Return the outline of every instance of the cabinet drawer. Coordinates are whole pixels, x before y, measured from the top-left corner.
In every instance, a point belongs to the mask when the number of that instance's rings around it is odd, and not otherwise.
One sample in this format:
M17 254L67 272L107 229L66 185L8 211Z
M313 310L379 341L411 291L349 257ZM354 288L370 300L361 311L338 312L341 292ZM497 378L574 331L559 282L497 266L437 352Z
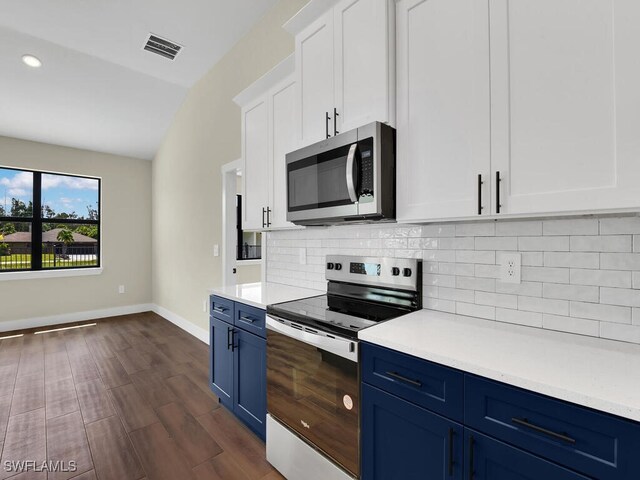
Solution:
M361 346L361 373L363 381L437 413L455 420L462 421L463 415L463 398L464 378L461 372L424 360L388 349L363 342Z
M234 313L234 301L214 295L210 295L210 315L214 317L225 321L229 323L233 323Z
M517 388L465 374L465 425L586 474L602 480L622 480L637 478L637 464L635 468L635 476L632 477L632 462L640 449L640 425L632 422Z
M264 310L236 302L235 307L234 325L244 330L266 338L265 323L265 318L266 312Z

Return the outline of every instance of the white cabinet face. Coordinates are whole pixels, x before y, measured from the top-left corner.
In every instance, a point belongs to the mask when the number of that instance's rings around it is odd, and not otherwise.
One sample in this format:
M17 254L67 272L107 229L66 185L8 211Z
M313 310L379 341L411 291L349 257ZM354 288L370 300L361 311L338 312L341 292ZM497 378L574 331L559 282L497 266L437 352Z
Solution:
M330 11L308 27L296 37L296 62L297 80L299 92L300 128L301 142L306 145L326 138L326 131L333 133L333 118L327 123L325 117L327 111L332 118L334 105L333 86L334 71L333 66L333 17Z
M334 8L335 83L336 105L339 114L337 124L339 131L346 131L374 121L393 123L390 101L393 95L394 57L393 42L389 44L389 36L394 34L390 24L394 17L394 4L388 0L344 0Z
M490 122L488 0L402 0L397 5L397 79L398 83L397 108L397 215L399 220L422 220L442 218L470 217L478 214L478 175L482 175L482 214L489 214Z
M295 82L292 80L282 85L271 94L271 111L272 145L271 149L272 155L272 199L270 203L272 210L270 217L271 223L270 228L294 227L294 225L286 221L287 203L287 189L286 154L295 149L296 145L295 89Z
M243 110L243 157L244 161L243 178L244 185L243 196L243 209L244 215L243 230L261 230L263 226L263 215L262 210L268 206L269 198L268 194L269 188L268 176L269 168L268 114L267 101L263 99Z
M640 2L631 0L491 0L492 168L502 173L502 213L532 213L640 206L640 63L636 49L640 43Z

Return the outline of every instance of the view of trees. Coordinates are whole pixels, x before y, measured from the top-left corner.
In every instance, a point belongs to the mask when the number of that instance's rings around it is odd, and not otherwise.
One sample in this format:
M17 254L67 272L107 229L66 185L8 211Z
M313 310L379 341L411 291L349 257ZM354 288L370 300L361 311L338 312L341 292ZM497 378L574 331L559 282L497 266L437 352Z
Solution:
M70 213L63 212L57 213L48 205L42 206L42 218L52 221L43 224L43 231L48 231L57 228L64 228L71 232L75 232L96 239L98 238L98 227L95 225L80 225L58 224L54 221L58 219L98 220L98 210L91 205L87 206L87 215L79 215L74 211ZM33 204L31 200L27 203L15 198L11 198L11 209L7 212L4 206L0 205L0 217L6 217L31 218L33 213ZM0 234L5 236L13 233L20 232L29 231L29 223L11 222L2 222L0 225Z

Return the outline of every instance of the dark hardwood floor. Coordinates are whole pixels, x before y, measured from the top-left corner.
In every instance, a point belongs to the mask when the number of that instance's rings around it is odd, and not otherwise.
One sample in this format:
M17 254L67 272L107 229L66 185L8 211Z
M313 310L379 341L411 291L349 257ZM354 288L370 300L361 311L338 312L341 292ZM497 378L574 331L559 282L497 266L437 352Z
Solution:
M32 479L121 480L134 479L201 480L274 480L283 478L266 462L264 444L220 405L208 386L208 346L152 312L99 320L96 326L35 335L29 331L23 337L0 340L0 479L27 480ZM37 471L28 463L22 465L23 471L7 471L8 462L33 462L41 470L45 461L50 468L56 464L69 470L70 462L75 462L76 471Z

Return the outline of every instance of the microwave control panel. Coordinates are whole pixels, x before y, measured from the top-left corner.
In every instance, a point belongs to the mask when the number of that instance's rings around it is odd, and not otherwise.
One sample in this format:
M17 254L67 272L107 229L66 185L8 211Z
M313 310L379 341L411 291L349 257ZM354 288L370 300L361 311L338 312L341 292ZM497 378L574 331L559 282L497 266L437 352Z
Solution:
M374 192L374 170L373 139L370 138L360 142L360 169L361 173L360 184L360 196L373 196Z

